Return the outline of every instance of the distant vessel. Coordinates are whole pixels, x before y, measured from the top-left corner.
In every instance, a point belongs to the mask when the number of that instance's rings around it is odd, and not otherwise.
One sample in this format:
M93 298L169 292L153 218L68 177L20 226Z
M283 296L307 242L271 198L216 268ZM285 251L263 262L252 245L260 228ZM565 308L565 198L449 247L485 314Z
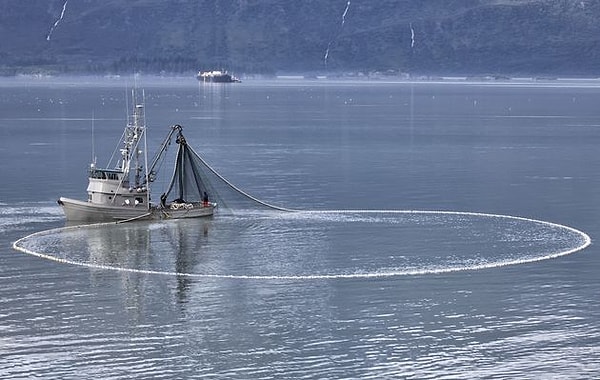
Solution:
M227 71L221 70L214 70L212 71L202 71L198 72L197 77L198 80L203 82L220 83L237 83L242 81L238 78L229 74Z
M126 126L121 139L120 157L115 168L97 168L95 158L90 166L88 179L89 183L87 188L88 200L84 201L60 197L57 203L63 208L67 221L83 222L124 221L143 219L178 218L192 218L212 215L216 204L208 201L208 185L200 180L196 163L200 158L187 143L182 133L182 126L173 125L149 167L147 163L146 142L146 130L143 104L136 104L133 110L133 114ZM151 204L149 184L154 181L156 176L155 169L175 134L178 148L175 166L169 188L160 198L160 204Z

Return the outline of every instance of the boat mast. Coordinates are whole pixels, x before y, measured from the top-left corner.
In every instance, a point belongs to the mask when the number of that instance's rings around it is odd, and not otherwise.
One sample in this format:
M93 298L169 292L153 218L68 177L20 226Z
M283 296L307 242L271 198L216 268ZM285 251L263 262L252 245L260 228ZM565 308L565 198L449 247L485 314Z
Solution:
M145 132L145 123L144 106L143 101L139 104L135 95L135 90L132 90L133 110L132 114L128 116L128 122L124 132L123 141L123 146L120 150L121 156L121 163L118 169L123 172L123 180L127 182L131 191L136 190L138 193L147 192L147 186L144 185L148 175L147 170L147 143ZM149 194L146 194L146 202L149 208ZM144 161L142 164L141 154L144 153ZM142 169L146 170L142 179ZM130 180L133 173L133 184Z
M148 160L147 147L147 136L145 132L145 109L143 109L144 129L143 137L144 139L143 143L144 161L144 170L145 170L143 182L144 183L140 184L146 188L146 204L149 210L150 206L150 199L149 176ZM145 91L142 91L142 101L145 106Z

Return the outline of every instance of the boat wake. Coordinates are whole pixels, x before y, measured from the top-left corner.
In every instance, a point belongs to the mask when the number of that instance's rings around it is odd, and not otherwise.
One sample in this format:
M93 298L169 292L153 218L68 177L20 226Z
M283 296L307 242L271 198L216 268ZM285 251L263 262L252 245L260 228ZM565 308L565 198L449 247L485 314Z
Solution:
M591 239L586 233L568 226L523 217L472 212L400 210L333 210L280 212L272 211L250 211L215 218L122 224L109 223L58 228L34 233L15 242L13 248L22 252L58 262L92 268L155 275L183 276L193 278L255 280L298 280L371 279L404 276L432 275L489 269L548 260L581 251L591 244Z
M28 202L26 203L17 203L11 205L0 203L0 233L4 233L10 231L23 230L27 230L29 225L35 225L41 222L46 223L54 223L65 219L59 208L52 203L46 202Z

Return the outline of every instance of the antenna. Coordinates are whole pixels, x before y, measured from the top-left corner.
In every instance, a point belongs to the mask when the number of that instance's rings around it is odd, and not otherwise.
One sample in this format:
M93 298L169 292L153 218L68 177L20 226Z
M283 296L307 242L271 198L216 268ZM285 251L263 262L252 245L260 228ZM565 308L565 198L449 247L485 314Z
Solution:
M95 134L95 114L93 109L92 111L91 130L92 155L91 160L92 158L92 162L91 166L94 167L96 166L95 144L95 138L94 140Z
M125 105L126 123L128 124L130 121L130 117L129 98L128 89L126 85L125 88Z

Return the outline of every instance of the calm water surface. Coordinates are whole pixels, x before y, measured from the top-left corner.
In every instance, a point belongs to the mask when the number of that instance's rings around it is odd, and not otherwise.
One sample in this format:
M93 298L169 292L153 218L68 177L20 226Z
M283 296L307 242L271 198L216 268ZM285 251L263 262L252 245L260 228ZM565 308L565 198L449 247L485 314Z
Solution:
M205 220L144 223L75 230L30 240L29 248L79 264L116 267L127 271L62 263L12 250L12 242L32 233L66 225L55 200L60 196L85 199L86 173L93 151L103 165L120 137L126 114L125 98L130 81L78 79L0 81L0 306L0 378L138 378L279 379L400 378L404 379L507 378L588 379L600 374L600 257L596 244L570 255L543 261L544 255L580 244L578 237L559 229L520 220L444 214L401 214L398 210L444 210L520 216L575 227L595 238L600 231L600 154L600 84L596 82L510 83L427 83L250 81L230 86L199 86L194 80L143 78L137 83L145 89L151 151L158 145L172 123L184 124L187 139L213 167L243 190L271 204L302 210L380 210L376 213L267 213L224 215ZM401 274L377 277L362 275L392 271ZM407 269L425 270L425 275L406 274ZM520 260L534 262L502 266ZM166 184L158 180L155 191Z

